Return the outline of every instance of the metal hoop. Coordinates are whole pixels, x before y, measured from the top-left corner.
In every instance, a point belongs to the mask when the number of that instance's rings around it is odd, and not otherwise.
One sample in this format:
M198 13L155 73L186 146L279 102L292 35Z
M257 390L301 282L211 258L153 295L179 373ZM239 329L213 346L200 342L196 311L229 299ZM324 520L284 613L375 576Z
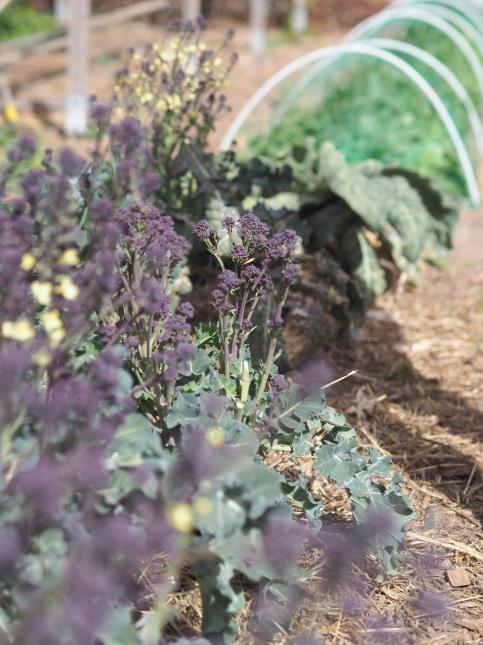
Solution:
M455 10L432 3L422 1L417 3L417 7L428 11L452 24L468 37L478 50L481 56L483 56L483 41L482 36L478 29L469 21L463 16Z
M431 4L448 7L461 13L463 4L464 14L467 19L472 21L479 31L481 33L483 33L483 6L472 0L424 0L425 4ZM419 5L419 0L394 0L391 4L394 6L400 6Z
M476 108L469 94L453 72L434 56L414 45L401 41L389 39L371 39L368 44L381 48L400 52L419 60L435 71L439 76L445 80L466 110L471 128L478 156L483 156L483 126ZM288 109L293 105L300 94L304 91L323 69L330 65L331 61L327 61L322 67L318 66L304 75L284 99L283 105L273 119L273 124L278 124Z
M354 41L366 35L375 29L389 22L403 20L411 20L427 24L444 34L458 47L466 58L474 74L479 89L481 101L483 102L483 67L478 56L466 39L458 30L441 18L425 10L414 9L405 8L390 8L378 14L363 21L348 34L346 40L350 41Z
M475 204L480 204L480 195L477 178L462 138L452 118L442 100L422 75L397 56L389 52L367 44L353 43L319 49L295 60L280 70L267 81L252 97L245 105L235 119L228 130L220 146L221 150L228 150L231 146L241 128L252 113L266 96L283 81L294 73L315 62L336 56L348 54L356 54L370 56L384 61L398 69L415 83L432 104L448 133L454 147L462 169L470 199Z

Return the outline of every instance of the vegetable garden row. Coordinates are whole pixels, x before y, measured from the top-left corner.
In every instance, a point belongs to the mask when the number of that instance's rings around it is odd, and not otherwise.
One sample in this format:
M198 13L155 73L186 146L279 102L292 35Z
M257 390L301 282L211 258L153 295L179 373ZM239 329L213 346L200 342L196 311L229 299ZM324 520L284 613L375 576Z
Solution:
M8 151L0 176L0 494L1 642L48 644L220 643L235 640L242 613L254 638L267 643L289 625L304 600L302 557L310 556L331 595L358 581L353 571L370 563L375 581L394 575L403 560L404 533L414 514L390 458L362 445L355 429L326 400L327 372L313 357L315 348L353 334L374 298L402 278L416 281L418 263L450 248L452 231L462 200L479 200L476 169L481 141L482 8L475 0L412 2L385 11L354 32L347 43L297 60L260 90L228 131L221 153L210 152L209 137L228 107L222 87L237 61L231 31L215 52L203 44L204 21L172 24L164 41L128 54L111 102L90 101L94 142L89 158L67 149L40 153L32 136L24 135ZM321 477L345 492L353 521L330 524L312 484ZM188 585L198 585L202 610L201 631L194 635L179 612L178 598ZM306 346L291 352L290 325L300 305L306 312ZM241 127L254 109L267 118L264 131ZM260 102L276 87L284 99L263 108ZM291 464L283 473L276 468L280 456ZM299 465L312 459L312 477ZM235 135L245 149L231 147Z

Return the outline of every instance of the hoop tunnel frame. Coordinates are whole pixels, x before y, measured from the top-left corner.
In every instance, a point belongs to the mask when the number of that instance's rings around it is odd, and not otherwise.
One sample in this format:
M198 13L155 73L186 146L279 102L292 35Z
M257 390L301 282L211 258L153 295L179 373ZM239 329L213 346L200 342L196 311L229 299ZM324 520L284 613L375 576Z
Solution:
M254 110L269 93L284 80L296 72L310 64L326 58L335 57L348 54L361 54L380 59L398 69L417 85L433 106L444 125L449 135L457 154L464 176L470 200L474 204L480 204L480 193L477 178L462 138L451 116L442 100L422 75L415 70L407 63L395 55L367 44L355 43L328 47L316 50L296 59L280 70L264 83L241 110L229 128L220 146L221 151L227 151L231 146L241 128Z
M403 41L379 38L367 40L367 44L386 49L401 52L420 60L446 81L466 110L474 138L476 150L479 156L483 156L483 126L477 109L467 91L454 73L435 57L419 47ZM294 104L298 97L318 75L323 70L332 63L328 60L324 65L307 72L298 82L285 98L283 106L273 118L273 122L277 125L287 110Z
M453 41L463 54L467 60L473 72L479 88L481 102L483 102L483 66L474 50L463 35L455 28L444 20L428 11L420 9L407 7L408 8L390 8L363 21L352 30L344 40L352 42L362 37L367 37L372 30L381 26L387 23L402 20L410 20L427 24L444 34Z
M416 4L411 4L410 6L429 12L451 24L466 36L477 48L480 55L483 56L483 47L482 36L478 29L462 15L453 9L432 3L428 3L423 0L419 0Z
M467 19L471 19L482 35L483 33L483 6L476 3L471 0L424 0L424 4L438 5L448 7L460 12L462 8L461 6L463 3ZM391 4L391 6L399 7L408 6L406 7L419 5L419 0L394 0Z

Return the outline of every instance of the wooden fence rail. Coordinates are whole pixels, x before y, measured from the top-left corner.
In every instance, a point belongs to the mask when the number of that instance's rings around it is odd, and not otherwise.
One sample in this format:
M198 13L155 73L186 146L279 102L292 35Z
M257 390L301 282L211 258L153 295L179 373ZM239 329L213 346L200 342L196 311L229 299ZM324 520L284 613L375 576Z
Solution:
M55 14L59 23L59 27L48 32L22 37L0 45L0 72L23 59L64 49L68 49L68 92L65 103L65 129L67 134L83 134L86 128L87 114L87 87L88 37L90 32L171 8L172 3L167 0L142 0L133 4L95 16L90 15L91 0L55 0ZM269 13L269 0L248 0L250 4L251 46L255 54L263 54L266 48L266 32ZM294 33L302 33L308 27L308 0L293 0L291 23ZM182 0L182 15L185 20L193 20L201 13L201 0ZM7 7L12 0L0 0L0 12Z

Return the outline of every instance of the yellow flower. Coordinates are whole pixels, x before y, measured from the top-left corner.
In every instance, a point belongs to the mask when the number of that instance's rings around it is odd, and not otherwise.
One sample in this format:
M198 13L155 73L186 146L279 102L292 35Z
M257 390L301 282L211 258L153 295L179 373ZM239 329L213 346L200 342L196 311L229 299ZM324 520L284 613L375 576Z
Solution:
M46 332L53 346L55 347L59 345L65 336L65 332L59 310L55 309L44 313L40 316Z
M213 63L214 67L220 67L222 64L222 59L218 57L216 57Z
M123 108L119 106L115 108L113 112L113 116L114 120L116 120L121 119L124 115L125 114Z
M56 293L60 295L67 300L72 301L78 297L79 293L79 289L77 285L73 281L70 276L62 276L59 281L59 286L55 288Z
M154 96L151 92L147 92L140 97L141 103L148 103L152 101L154 97Z
M63 328L61 329L54 330L49 333L49 338L51 342L52 346L57 347L59 346L65 336L65 332Z
M12 321L5 321L2 325L2 334L5 338L9 338L21 342L30 341L35 335L35 331L33 325L26 319L20 319L14 322Z
M168 521L172 527L182 533L191 533L194 524L193 517L193 510L190 504L186 503L176 503L168 509L167 516Z
M194 504L194 510L196 514L202 516L207 516L213 511L214 507L213 501L208 498L204 497L199 497Z
M20 266L23 271L29 271L34 267L36 263L36 259L34 255L30 253L25 253L27 254L22 255L21 261L21 265Z
M32 355L32 359L35 364L42 368L44 368L48 366L50 362L50 357L49 353L45 350L40 349Z
M59 261L60 265L71 266L73 267L79 265L79 259L78 250L75 248L69 248L64 251Z
M207 436L207 440L209 444L213 447L220 447L224 442L224 438L225 434L223 429L217 426L215 426L208 429Z
M63 327L63 326L59 310L55 309L47 312L42 313L40 317L47 333L58 329Z
M35 299L39 304L44 305L48 305L51 301L53 288L51 283L45 282L36 281L31 284L31 288L32 294Z
M18 119L18 111L14 103L6 103L3 108L3 114L4 118L7 123L15 123Z
M242 203L243 208L247 210L251 210L258 204L259 200L255 197L250 195L250 196L245 197L245 198Z

